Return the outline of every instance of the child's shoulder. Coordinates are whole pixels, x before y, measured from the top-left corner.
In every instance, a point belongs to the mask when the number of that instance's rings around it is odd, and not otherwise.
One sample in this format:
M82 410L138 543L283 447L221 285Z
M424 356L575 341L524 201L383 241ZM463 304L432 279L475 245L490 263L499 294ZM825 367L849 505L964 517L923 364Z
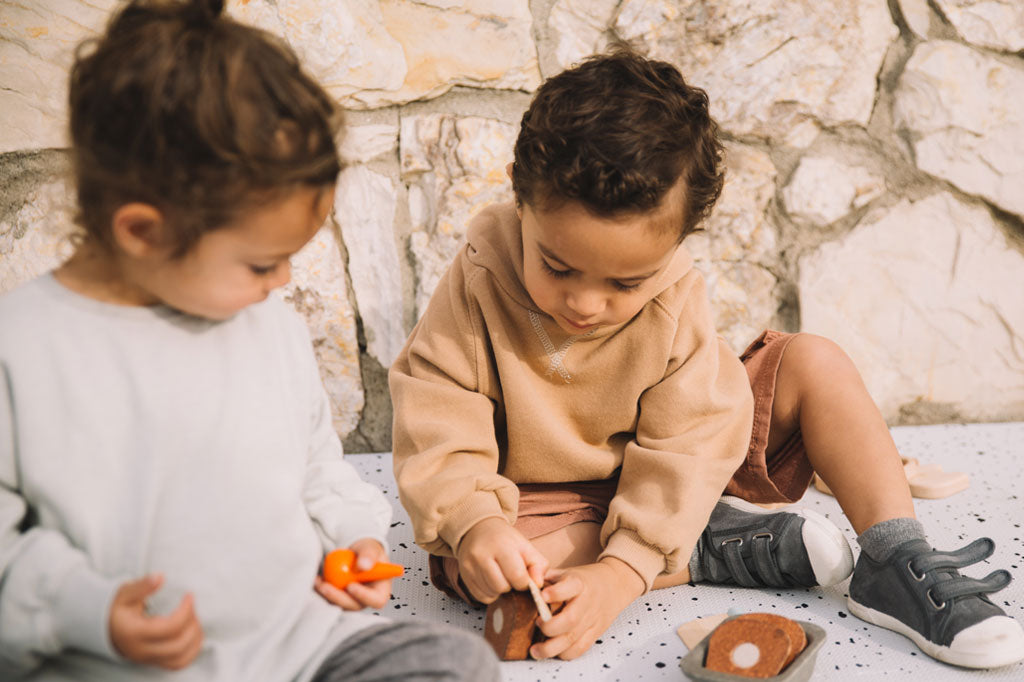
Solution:
M54 304L53 297L59 293L52 287L60 287L49 273L17 285L10 290L0 294L0 339L36 323L46 316L48 308Z

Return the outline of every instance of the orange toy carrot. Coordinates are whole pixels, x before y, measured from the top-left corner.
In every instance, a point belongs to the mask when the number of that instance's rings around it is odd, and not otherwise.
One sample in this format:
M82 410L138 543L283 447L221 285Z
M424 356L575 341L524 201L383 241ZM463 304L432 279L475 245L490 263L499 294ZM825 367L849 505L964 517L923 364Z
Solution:
M348 549L337 549L330 552L324 559L322 573L325 580L339 589L343 589L352 582L364 583L393 578L400 576L404 573L404 569L401 565L383 562L379 562L369 569L364 571L354 571L355 553Z

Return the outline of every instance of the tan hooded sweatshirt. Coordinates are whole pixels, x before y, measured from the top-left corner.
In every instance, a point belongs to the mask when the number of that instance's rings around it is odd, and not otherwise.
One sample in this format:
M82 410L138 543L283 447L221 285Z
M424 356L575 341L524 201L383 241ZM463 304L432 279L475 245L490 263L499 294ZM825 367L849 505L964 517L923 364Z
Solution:
M742 364L715 332L703 279L682 246L660 277L664 288L629 322L570 337L534 304L524 287L521 226L511 203L485 209L470 224L467 244L439 283L424 314L389 373L394 409L394 464L401 500L412 520L416 542L435 555L452 555L469 528L487 517L503 517L513 524L517 515L518 483L587 481L620 476L617 490L601 532L602 556L615 556L636 570L649 590L655 575L683 570L713 507L747 450L752 426L752 393Z

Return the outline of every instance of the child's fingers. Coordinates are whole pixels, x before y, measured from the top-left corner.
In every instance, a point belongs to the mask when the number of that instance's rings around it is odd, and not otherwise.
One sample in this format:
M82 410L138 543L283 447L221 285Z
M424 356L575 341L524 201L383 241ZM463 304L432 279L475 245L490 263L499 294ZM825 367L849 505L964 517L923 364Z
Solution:
M163 582L163 576L160 574L149 574L137 580L125 582L119 588L115 596L115 601L122 605L127 606L140 607L144 606L145 600L159 589Z
M166 658L158 664L169 670L180 670L186 667L195 660L201 651L203 640L203 633L201 628L197 628L190 639L183 648L180 653Z
M561 610L546 622L537 619L537 624L545 636L549 637L555 637L572 633L572 632L579 624L578 610L572 602L567 602Z
M528 574L535 584L542 586L546 579L549 567L549 563L547 559L540 551L536 549L532 543L527 542L522 554L522 558L527 568ZM517 589L525 589L526 585L521 588L517 587Z
M348 585L345 591L359 603L366 607L377 609L384 607L387 603L391 593L391 580L382 580L369 583L352 583Z
M186 594L172 613L162 616L147 616L137 625L137 633L140 641L148 643L160 643L178 640L191 626L198 626L198 621L194 608L194 597L190 594Z
M364 538L351 544L350 548L356 555L354 569L358 571L366 571L371 569L378 562L386 561L387 557L386 553L382 545L376 540L369 538Z
M530 575L527 569L526 557L518 553L509 553L497 556L496 561L502 577L510 587L519 590L523 590L527 589Z
M201 645L203 637L203 632L198 620L193 618L180 630L162 640L148 642L144 645L147 659L150 663L166 668L177 669L188 664L195 654L189 655L193 650L198 653L197 645Z
M462 575L463 581L472 596L483 604L490 604L502 593L494 589L485 581L479 580L467 572Z
M485 590L491 596L492 600L501 594L510 590L511 586L505 576L503 569L496 560L486 561L479 567L478 582L482 583Z
M345 610L354 611L360 610L364 607L345 591L339 589L323 580L321 577L317 576L314 582L314 588L323 598Z
M570 647L572 643L567 634L564 634L549 638L542 642L532 645L529 651L531 657L537 660L541 660L557 656Z
M542 596L548 603L559 602L567 602L580 594L584 588L583 581L575 574L558 571L556 572L550 572L547 577L550 582L542 591Z

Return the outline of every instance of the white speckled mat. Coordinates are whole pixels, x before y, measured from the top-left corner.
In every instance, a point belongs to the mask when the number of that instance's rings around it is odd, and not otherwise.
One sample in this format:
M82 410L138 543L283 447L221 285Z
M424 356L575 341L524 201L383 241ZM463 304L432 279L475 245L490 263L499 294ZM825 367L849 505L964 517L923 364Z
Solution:
M930 682L949 680L1024 680L1024 663L990 671L970 671L941 664L923 655L907 638L866 623L848 613L845 582L836 587L785 591L736 589L708 586L685 586L649 593L627 609L589 652L575 661L512 662L502 664L506 682L534 680L582 681L685 680L678 666L687 649L674 633L679 624L699 616L724 612L733 607L746 611L772 611L793 619L810 621L824 628L829 636L818 657L812 680L847 680L904 679L911 676L927 677ZM996 553L987 562L964 569L967 574L978 578L997 568L1009 569L1015 580L992 599L1011 615L1024 623L1024 530L1024 423L895 427L892 433L903 455L953 471L965 471L972 477L969 489L940 500L916 500L916 509L934 547L953 550L982 535L996 541ZM364 477L384 489L396 509L390 538L393 560L407 566L406 576L396 581L391 604L380 613L394 619L413 617L440 621L482 632L484 613L451 599L429 586L425 553L414 545L408 518L397 498L389 454L348 456ZM825 515L844 530L858 554L854 534L834 499L811 488L800 503Z

